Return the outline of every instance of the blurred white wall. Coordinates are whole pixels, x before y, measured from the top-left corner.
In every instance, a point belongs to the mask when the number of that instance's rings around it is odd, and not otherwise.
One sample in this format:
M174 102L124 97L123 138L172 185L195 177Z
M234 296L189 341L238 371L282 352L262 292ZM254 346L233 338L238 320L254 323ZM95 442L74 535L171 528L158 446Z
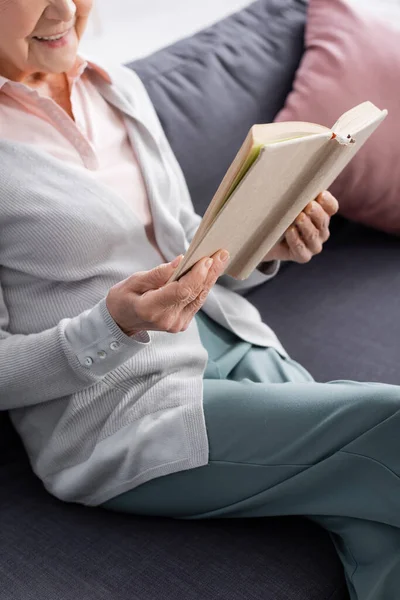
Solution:
M94 0L94 8L92 19L81 45L82 50L103 59L123 63L149 54L184 37L188 36L237 11L252 2L248 0Z
M83 51L101 60L122 63L139 58L189 35L238 10L252 2L248 0L94 0L94 10L91 21L81 46ZM388 20L394 25L400 27L400 0L347 0L362 10L368 10Z

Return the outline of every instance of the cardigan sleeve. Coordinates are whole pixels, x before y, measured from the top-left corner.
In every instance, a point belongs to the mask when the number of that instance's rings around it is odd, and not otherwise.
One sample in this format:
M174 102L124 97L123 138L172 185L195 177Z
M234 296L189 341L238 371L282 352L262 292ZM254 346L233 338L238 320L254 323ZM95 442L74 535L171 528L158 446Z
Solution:
M78 392L98 382L108 373L139 352L151 342L147 332L142 332L133 337L126 336L112 318L107 309L105 298L92 308L75 317L63 319L54 327L41 332L27 335L8 333L7 329L9 322L8 311L0 288L0 410L8 410L38 404Z

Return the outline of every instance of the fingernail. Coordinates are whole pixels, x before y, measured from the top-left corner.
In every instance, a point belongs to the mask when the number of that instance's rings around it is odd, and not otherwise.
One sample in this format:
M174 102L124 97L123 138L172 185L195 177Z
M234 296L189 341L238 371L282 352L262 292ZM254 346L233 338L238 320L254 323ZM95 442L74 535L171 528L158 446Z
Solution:
M209 269L213 263L213 259L210 258L206 260L205 265L206 268Z
M226 262L229 258L230 255L228 254L230 253L225 250L220 253L219 258L221 262Z
M178 266L180 262L183 255L180 255L174 259L171 263L171 266L175 268L176 267Z
M322 198L325 200L329 200L330 196L331 196L330 192L326 191L325 190L322 194Z

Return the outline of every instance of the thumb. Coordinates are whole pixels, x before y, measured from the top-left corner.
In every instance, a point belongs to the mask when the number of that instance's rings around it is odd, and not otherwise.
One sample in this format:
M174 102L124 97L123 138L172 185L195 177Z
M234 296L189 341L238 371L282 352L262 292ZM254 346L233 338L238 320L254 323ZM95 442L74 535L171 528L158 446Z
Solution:
M142 294L148 291L158 289L167 283L176 268L179 264L183 256L184 255L180 255L172 261L168 263L164 263L149 271L145 271L137 273L132 276L132 291Z

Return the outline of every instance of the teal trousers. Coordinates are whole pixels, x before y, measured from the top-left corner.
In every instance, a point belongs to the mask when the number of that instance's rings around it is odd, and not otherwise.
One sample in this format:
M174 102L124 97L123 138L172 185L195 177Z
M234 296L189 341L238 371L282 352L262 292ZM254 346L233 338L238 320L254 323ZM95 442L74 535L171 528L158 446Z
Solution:
M210 451L208 465L152 480L105 503L105 509L141 515L154 515L185 519L259 517L281 515L300 515L308 517L328 530L343 564L351 600L400 600L400 387L382 384L339 381L321 384L315 382L306 370L289 358L282 358L275 350L256 347L244 342L200 313L197 317L202 342L209 353L209 361L204 377L204 408Z

